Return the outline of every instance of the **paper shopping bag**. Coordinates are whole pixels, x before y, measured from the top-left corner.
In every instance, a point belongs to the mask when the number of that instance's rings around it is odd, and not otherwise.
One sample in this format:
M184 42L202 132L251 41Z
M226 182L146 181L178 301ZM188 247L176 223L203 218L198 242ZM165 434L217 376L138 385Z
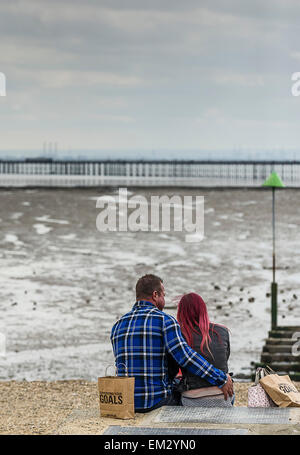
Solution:
M262 386L271 399L280 407L300 407L300 392L298 391L288 375L269 374L261 379L259 381Z
M134 390L135 378L127 376L107 376L98 378L98 386L100 406L100 415L103 417L112 417L122 419L131 419L135 417L134 408Z

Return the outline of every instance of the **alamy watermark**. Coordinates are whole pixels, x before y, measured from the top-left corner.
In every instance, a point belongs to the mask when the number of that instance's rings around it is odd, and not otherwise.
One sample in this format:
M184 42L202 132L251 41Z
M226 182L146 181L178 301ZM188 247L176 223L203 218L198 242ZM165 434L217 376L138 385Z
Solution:
M0 72L0 96L6 96L6 77L4 73Z
M292 355L295 356L300 356L300 332L294 332L292 338L293 342L294 340L295 342L292 346Z
M299 96L300 96L300 72L294 72L291 77L291 80L295 82L292 84L291 91L292 95L296 97Z
M96 220L96 226L99 232L105 232L110 231L129 232L146 231L157 232L169 232L173 231L182 232L186 232L185 238L186 242L200 242L204 237L204 196L183 196L175 195L169 196L165 194L157 196L151 196L147 198L141 195L135 195L129 198L127 188L119 188L118 196L102 196L97 199L96 207L101 209Z

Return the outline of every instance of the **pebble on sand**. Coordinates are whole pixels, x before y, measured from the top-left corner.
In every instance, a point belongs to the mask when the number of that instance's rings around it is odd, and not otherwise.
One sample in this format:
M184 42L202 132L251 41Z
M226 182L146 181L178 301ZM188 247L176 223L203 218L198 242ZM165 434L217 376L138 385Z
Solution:
M67 380L63 381L48 382L38 381L31 382L13 381L0 382L1 411L0 420L0 434L54 434L69 415L75 409L82 411L89 409L98 409L98 391L96 382L90 382L82 380ZM254 383L250 382L240 382L236 381L234 385L235 393L235 406L247 406L248 392L249 387ZM78 431L93 434L104 431L107 426L107 422L103 418L99 417L95 422L92 420L87 420L85 428L78 428ZM138 414L137 415L131 426L140 426L141 421ZM299 388L300 383L294 384ZM15 411L12 417L12 409ZM115 424L115 420L113 422L109 424Z

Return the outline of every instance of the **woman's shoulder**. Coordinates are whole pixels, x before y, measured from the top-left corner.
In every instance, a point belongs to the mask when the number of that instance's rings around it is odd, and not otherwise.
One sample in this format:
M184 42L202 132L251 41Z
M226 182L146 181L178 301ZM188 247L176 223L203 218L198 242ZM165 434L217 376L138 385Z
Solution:
M225 336L229 336L229 329L226 327L222 325L214 323L210 323L210 329L220 334L221 335Z

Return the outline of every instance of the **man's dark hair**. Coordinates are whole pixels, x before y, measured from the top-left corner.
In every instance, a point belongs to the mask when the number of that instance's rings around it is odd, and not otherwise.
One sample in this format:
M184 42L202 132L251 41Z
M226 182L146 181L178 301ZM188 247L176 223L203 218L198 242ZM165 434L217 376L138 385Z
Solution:
M152 297L153 292L156 291L160 295L162 291L161 285L164 281L159 277L152 274L146 274L137 281L136 288L136 298L139 299L146 297Z

